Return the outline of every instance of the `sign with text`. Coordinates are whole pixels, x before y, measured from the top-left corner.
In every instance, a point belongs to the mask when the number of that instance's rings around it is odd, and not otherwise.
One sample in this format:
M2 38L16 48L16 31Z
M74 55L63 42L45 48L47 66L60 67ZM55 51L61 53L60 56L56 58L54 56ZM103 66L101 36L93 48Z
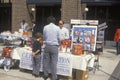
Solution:
M72 62L71 55L68 55L64 53L60 53L58 58L57 69L57 74L59 74L67 76L72 76ZM62 55L61 56L61 54L62 54ZM63 54L64 54L64 55L63 56Z
M86 50L95 51L96 42L97 32L97 26L93 26L81 25L73 25L72 39L72 47L77 44L79 44L83 46L83 50Z
M67 76L72 76L72 62L71 55L62 53L60 53L58 58L57 67L57 74ZM20 62L20 68L32 70L32 66L33 68L32 63L32 55L30 51L24 50L22 54L22 56ZM41 66L40 71L43 71L43 62L42 64L43 60L43 52L41 56L41 61L40 62Z
M97 35L98 41L104 41L104 35L105 31L103 29L102 31L98 31L98 37Z
M98 25L98 20L85 20L75 19L71 19L71 22L69 23L74 24L87 25Z
M103 30L104 30L108 27L105 21L104 23L103 23L99 25L98 26L98 31Z

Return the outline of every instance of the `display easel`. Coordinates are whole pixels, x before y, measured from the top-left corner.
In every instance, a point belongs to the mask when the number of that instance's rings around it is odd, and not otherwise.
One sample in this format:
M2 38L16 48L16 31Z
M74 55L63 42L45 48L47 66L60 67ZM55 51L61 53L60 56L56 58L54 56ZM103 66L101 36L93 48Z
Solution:
M72 19L71 21L72 27L72 44L71 48L75 48L73 47L74 45L78 45L78 44L83 46L83 52L88 51L95 51L96 49L96 45L97 33L97 29L98 21L96 20L76 20Z
M98 20L76 20L72 19L71 22L73 28L72 35L72 44L71 48L73 48L74 45L79 44L83 45L83 51L82 51L84 54L85 55L90 52L95 52L96 50L96 44L97 30ZM84 77L87 75L88 75L88 73L85 75L80 76L81 74L82 72L82 74L88 72L86 71L76 70L76 80L86 80L88 79ZM93 37L91 40L92 35ZM88 39L88 43L87 41ZM87 36L89 37L86 37Z

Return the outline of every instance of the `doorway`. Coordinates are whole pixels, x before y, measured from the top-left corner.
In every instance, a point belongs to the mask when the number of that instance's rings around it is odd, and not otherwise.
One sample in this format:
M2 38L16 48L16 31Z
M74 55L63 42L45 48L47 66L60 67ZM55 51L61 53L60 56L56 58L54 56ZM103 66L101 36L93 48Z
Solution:
M37 26L39 31L42 33L43 33L43 28L47 23L47 18L50 16L54 16L56 19L56 24L58 24L58 22L61 18L61 13L60 8L61 10L61 5L50 5L52 6L48 5L50 6L36 6L36 26Z
M0 32L7 31L5 30L10 30L11 32L11 6L0 6ZM1 5L2 5L2 4L1 3Z

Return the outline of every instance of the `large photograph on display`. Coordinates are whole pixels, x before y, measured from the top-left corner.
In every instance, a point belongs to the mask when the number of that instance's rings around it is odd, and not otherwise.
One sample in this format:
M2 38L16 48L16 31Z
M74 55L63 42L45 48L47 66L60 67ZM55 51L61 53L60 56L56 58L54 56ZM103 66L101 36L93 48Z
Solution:
M77 45L81 45L83 47L82 50L96 51L95 50L96 44L97 30L97 26L93 26L79 25L73 25L72 38L72 49L73 47L73 46Z

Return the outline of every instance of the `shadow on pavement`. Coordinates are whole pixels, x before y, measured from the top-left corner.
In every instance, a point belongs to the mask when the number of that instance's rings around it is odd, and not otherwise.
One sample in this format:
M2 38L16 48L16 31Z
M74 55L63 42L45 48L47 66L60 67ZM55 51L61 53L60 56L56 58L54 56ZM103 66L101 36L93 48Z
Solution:
M108 80L120 80L120 60L118 64L119 65L117 65L112 74Z
M114 51L106 51L109 53L116 54L116 52Z

